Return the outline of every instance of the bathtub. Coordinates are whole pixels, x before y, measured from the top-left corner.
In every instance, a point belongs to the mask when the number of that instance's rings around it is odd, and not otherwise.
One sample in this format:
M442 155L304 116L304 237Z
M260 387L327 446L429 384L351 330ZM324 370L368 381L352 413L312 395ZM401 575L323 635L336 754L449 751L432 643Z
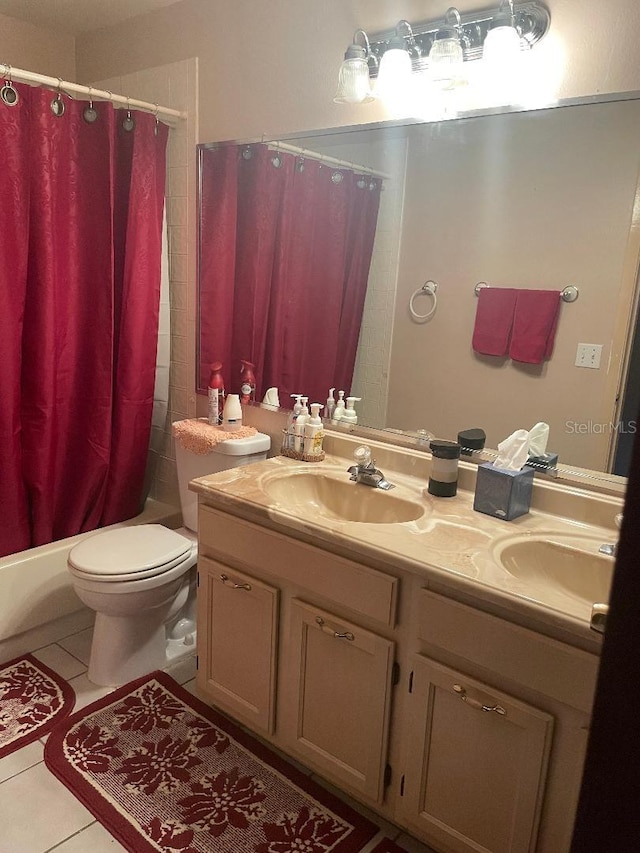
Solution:
M91 625L94 617L93 612L84 607L76 595L66 566L68 553L75 544L92 533L89 532L0 558L0 662L46 645ZM172 506L148 499L142 513L134 518L112 526L119 527L144 523L160 523L172 528L180 526L182 522L181 512Z

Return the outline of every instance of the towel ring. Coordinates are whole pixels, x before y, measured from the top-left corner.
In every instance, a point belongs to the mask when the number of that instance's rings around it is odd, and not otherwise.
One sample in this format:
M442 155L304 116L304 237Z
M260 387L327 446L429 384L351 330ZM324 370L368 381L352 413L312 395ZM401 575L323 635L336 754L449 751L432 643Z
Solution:
M427 280L422 286L413 293L409 301L409 309L412 317L418 321L425 321L431 318L436 311L437 303L437 298L436 293L438 286L436 282L432 280ZM425 314L420 314L416 312L414 304L417 297L422 294L430 295L433 300L432 308Z

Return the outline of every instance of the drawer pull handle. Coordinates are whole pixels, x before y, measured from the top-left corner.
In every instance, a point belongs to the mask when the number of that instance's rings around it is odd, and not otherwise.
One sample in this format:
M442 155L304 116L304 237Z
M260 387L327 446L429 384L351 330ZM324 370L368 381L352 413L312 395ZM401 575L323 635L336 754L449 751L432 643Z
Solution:
M497 704L493 705L486 705L477 700L470 697L466 692L465 688L458 684L454 684L453 689L460 697L462 701L466 703L472 708L486 712L494 712L502 716L506 716L507 712L503 707Z
M354 641L355 637L353 633L348 631L344 632L339 632L334 630L329 626L325 622L321 617L316 617L316 622L322 630L326 631L332 634L334 638L342 639L346 639L350 641Z
M230 582L232 589L240 589L250 591L252 587L250 583L238 583L230 581L229 577L225 574L221 574L220 577L223 583L228 584Z

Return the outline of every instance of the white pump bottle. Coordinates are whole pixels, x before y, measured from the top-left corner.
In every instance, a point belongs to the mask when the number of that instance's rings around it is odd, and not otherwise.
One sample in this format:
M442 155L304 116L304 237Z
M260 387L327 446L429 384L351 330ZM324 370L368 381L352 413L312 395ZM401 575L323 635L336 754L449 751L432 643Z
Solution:
M360 401L362 398L351 396L347 398L347 403L346 408L341 418L341 423L345 423L353 425L357 424L357 414L354 407L354 403Z
M331 424L334 425L338 424L342 417L345 411L344 394L344 390L340 390L338 393L338 400L335 406L333 414L331 418Z
M311 414L304 427L304 452L305 456L319 456L322 452L322 446L324 434L322 420L319 415L319 411L324 407L318 403L311 403Z

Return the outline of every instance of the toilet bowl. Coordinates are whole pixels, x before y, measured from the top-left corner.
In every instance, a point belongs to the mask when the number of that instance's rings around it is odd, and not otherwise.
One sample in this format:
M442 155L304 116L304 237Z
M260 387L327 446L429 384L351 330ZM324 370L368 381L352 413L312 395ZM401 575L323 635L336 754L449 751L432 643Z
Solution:
M165 666L172 658L177 660L181 655L178 646L182 642L182 656L192 652L195 639L195 570L197 559L197 544L186 537L160 525L151 524L107 530L88 537L70 551L68 565L77 595L84 604L96 612L88 675L90 682L101 685L118 685ZM190 618L180 617L181 639L176 633L175 618L186 612Z
M76 593L82 602L96 613L88 673L89 680L97 685L112 686L121 685L194 653L196 632L197 495L188 490L188 482L193 478L265 459L271 442L268 436L258 433L248 438L223 441L211 452L204 454L192 453L176 444L176 455L182 512L186 527L175 531L156 524L109 528L87 537L71 549L68 559L68 567Z

